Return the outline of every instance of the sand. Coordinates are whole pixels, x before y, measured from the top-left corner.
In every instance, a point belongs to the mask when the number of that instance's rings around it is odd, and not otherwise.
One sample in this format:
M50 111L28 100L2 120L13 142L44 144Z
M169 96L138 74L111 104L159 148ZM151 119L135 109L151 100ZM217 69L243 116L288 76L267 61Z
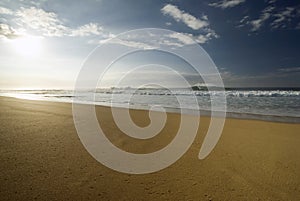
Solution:
M211 154L203 160L198 160L198 154L209 123L209 117L201 117L201 125L196 139L186 154L179 160L168 168L154 173L143 175L132 175L116 172L104 166L91 157L81 143L75 129L72 117L71 104L23 100L4 97L0 97L0 200L300 200L300 124L277 123L251 120L227 119L225 125L223 133L217 145ZM97 111L101 124L110 140L117 146L129 151L139 153L147 153L160 149L170 142L173 136L164 134L176 131L179 120L179 114L168 114L168 123L159 135L148 141L134 140L130 139L120 132L112 120L109 107L97 107ZM147 111L134 110L130 112L137 125L146 126L149 122Z

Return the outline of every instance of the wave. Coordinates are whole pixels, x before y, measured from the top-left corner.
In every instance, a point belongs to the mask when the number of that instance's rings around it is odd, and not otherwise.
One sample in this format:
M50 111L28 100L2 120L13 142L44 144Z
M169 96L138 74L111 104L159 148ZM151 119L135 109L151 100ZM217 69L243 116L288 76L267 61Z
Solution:
M234 90L218 91L220 90L212 91L197 91L181 89L177 90L171 89L172 90L164 89L144 89L142 90L129 88L131 89L98 89L94 92L97 94L132 94L137 95L170 96L209 96L214 95L216 96L225 94L228 97L300 97L300 91L298 90L240 90ZM28 94L34 94L47 96L48 95L55 95L59 96L70 95L74 92L71 90L49 90L45 89L43 90L10 90L9 93ZM86 90L87 93L93 93L93 90ZM3 93L8 91L0 91Z
M55 101L62 102L69 102L78 101L84 103L100 105L118 105L125 108L128 104L134 108L147 108L152 105L160 105L164 107L179 108L179 104L176 98L178 95L188 108L191 100L190 96L196 96L200 110L210 110L211 108L210 96L213 95L217 96L225 93L227 101L227 114L232 117L245 118L261 119L261 115L267 115L266 118L272 116L271 120L278 116L288 122L295 122L295 120L290 118L300 118L300 90L238 90L216 91L197 91L178 89L174 90L160 89L145 89L141 90L131 89L98 89L94 92L93 90L84 90L82 93L74 95L72 90L20 90L0 91L0 96L9 96L23 99ZM216 109L218 109L218 105L216 105Z
M216 96L225 94L228 97L300 97L300 91L287 91L277 90L271 91L267 90L263 91L262 90L244 91L237 90L231 91L186 91L182 90L178 91L163 90L141 90L143 91L135 90L107 90L103 91L96 91L96 93L115 94L124 94L145 95L155 95L160 96L164 95L169 96L179 96L177 95L186 96L209 96L213 95Z

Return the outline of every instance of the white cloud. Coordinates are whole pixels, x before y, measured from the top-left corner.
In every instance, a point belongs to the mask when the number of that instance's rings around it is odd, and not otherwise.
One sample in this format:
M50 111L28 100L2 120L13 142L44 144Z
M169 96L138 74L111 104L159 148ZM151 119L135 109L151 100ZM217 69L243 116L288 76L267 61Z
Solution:
M62 36L67 34L69 30L68 31L68 27L64 26L55 13L51 12L47 12L42 9L37 8L33 7L29 8L25 8L21 7L16 13L15 16L17 17L16 22L22 26L24 26L24 25L29 28L40 31L43 35L48 36Z
M130 47L145 49L155 49L156 47L150 44L146 43L131 39L132 40L127 40L118 38L114 38L114 39L107 41L109 40L104 40L106 41L110 42L109 43L122 45ZM104 41L100 41L101 44Z
M171 48L178 47L182 47L186 45L190 45L200 43L202 44L205 43L213 37L217 37L210 33L195 35L188 33L183 33L175 32L171 34L158 34L160 35L149 33L150 34L140 35L131 35L124 38L114 38L111 40L105 39L107 40L101 40L97 42L97 44L101 44L107 42L113 44L117 44L130 47L145 49L156 49L162 47L166 47L166 46ZM90 41L90 43L95 43L95 41Z
M224 0L214 3L210 3L209 6L222 8L223 9L234 7L241 4L245 2L247 0Z
M213 38L211 37L217 38L218 36L213 32L208 32L210 33L195 35L187 33L176 33L169 35L169 37L175 39L181 43L182 43L181 46L186 45L188 45L198 43L203 44L207 42Z
M192 34L184 33L172 33L174 34L170 34L169 37L173 39L175 39L184 45L188 45L196 43L195 42L194 38L193 40L193 36Z
M238 25L237 26L238 28L243 27L247 24L249 23L249 16L247 15L245 16L240 20Z
M90 44L101 44L106 43L117 44L125 46L130 47L145 49L156 49L165 46L173 48L176 47L182 47L186 45L190 45L200 43L205 43L209 40L211 39L212 35L211 33L202 34L198 35L194 35L189 33L183 33L175 32L171 34L158 34L160 35L150 33L143 35L132 35L124 37L114 38L114 34L108 37L110 38L98 41L92 40L89 41Z
M212 34L208 33L205 35L199 35L194 38L196 42L201 43L199 44L204 44L205 43L211 39L210 35L211 37L211 35Z
M17 31L13 29L13 28L6 24L0 23L0 38L4 38L13 39L18 37L21 36L18 32L17 34Z
M178 7L171 4L166 4L161 10L161 11L164 15L168 15L175 19L178 22L182 22L194 30L198 30L202 28L207 27L209 24L207 20L207 16L203 16L202 19L197 18L192 15L181 10Z
M71 31L71 35L74 36L88 36L93 34L95 35L99 35L103 33L103 28L99 25L96 23L90 23L88 24L87 24L77 28L77 29Z
M253 20L250 22L252 26L252 30L251 28L252 31L256 31L260 29L260 28L264 22L265 21L270 17L270 14L268 13L266 13L262 15L259 19Z
M293 13L295 10L295 8L290 7L286 7L284 10L278 13L274 14L275 20L271 23L271 27L273 28L277 28L282 27L283 29L286 25L285 24L285 22L290 21L292 17L294 17Z
M292 20L300 15L300 12L294 7L277 8L276 9L274 5L270 5L265 8L265 9L261 11L260 16L256 19L252 19L252 20L247 16L240 20L240 24L236 27L242 27L246 25L250 25L253 32L258 31L265 24L273 29L286 28L291 25L293 25ZM289 27L292 28L298 29L297 25L294 27ZM275 3L273 1L269 1L268 3Z
M90 40L89 43L92 44L102 44L106 43L123 45L124 46L137 48L146 49L153 49L157 48L157 46L158 42L155 40L149 38L154 37L156 36L152 35L149 32L148 36L147 34L143 35L134 34L123 36L116 37L116 35L112 34L108 34L106 38L101 40Z
M12 17L6 24L14 24L18 27L21 27L28 31L33 30L42 35L43 36L57 37L68 36L85 36L96 35L104 37L108 37L109 33L105 32L101 26L97 23L91 23L85 24L81 26L73 28L68 26L60 19L56 13L52 12L48 12L42 9L34 7L26 8L22 7L15 11L2 7L0 7L0 13L10 14ZM1 32L4 32L3 27ZM13 30L13 28L10 29Z
M271 12L276 8L272 6L269 6L263 10L259 18L255 20L250 21L250 23L252 26L251 32L252 31L256 31L260 29L264 22L270 18L271 16Z
M240 23L244 23L248 18L249 20L249 15L248 17L247 15L243 17L240 21Z
M178 7L171 4L166 4L161 10L161 11L164 15L168 15L175 19L178 22L182 22L186 25L194 30L197 30L201 32L199 34L195 34L193 35L188 33L174 34L170 36L171 38L175 39L181 43L185 45L187 44L191 44L195 41L202 44L214 38L218 38L219 37L215 32L215 31L210 28L209 25L208 17L205 15L202 16L201 19L195 17L188 13L179 9ZM177 44L172 41L166 40L165 39L165 43L173 44ZM192 39L194 41L189 41ZM177 45L179 45L178 42Z
M277 0L269 0L268 3L271 4L275 3Z
M12 15L13 14L12 10L11 10L7 8L3 7L0 6L0 14L7 15Z

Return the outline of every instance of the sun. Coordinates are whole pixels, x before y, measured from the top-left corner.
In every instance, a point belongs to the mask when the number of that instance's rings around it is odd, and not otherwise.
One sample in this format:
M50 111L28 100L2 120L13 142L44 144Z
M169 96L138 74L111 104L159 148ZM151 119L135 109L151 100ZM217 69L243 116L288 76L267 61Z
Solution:
M27 35L18 38L13 41L13 46L17 53L26 58L34 58L39 57L42 49L42 38L40 37Z

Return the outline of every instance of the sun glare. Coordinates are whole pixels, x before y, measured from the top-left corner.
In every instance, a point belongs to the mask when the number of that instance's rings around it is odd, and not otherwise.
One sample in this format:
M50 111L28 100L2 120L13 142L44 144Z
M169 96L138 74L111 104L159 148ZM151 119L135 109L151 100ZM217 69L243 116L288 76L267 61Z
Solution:
M31 36L23 36L13 41L13 45L17 53L27 58L35 58L39 56L41 52L42 46L41 42L42 38L41 37Z

